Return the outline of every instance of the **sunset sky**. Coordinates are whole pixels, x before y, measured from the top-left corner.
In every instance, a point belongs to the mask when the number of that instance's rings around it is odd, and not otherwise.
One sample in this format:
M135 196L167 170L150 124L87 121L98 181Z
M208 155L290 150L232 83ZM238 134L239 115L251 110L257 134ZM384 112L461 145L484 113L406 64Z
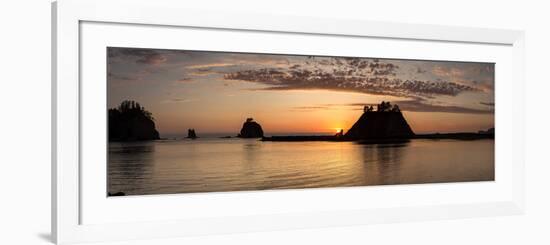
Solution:
M494 127L494 63L478 63L385 59L279 55L124 48L108 48L108 108L116 107L122 100L135 100L152 113L161 136L185 134L188 128L194 128L199 133L225 133L229 135L236 135L247 117L252 117L261 124L266 135L286 133L333 133L340 129L347 131L360 116L365 104L377 104L383 100L398 104L414 133L449 132L465 132L483 130Z

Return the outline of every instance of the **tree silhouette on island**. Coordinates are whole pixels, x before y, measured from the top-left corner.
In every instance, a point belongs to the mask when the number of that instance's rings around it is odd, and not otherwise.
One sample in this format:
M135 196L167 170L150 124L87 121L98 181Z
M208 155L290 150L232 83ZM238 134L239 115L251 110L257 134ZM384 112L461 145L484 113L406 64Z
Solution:
M374 111L373 105L364 107L364 112L354 125L347 131L344 137L351 139L376 139L399 138L410 138L415 135L397 105L393 105L389 102L382 101L377 107L377 111Z
M155 127L154 119L151 113L148 111L137 102L130 100L125 100L116 108L112 108L108 110L108 137L109 141L128 141L151 140L155 140L160 139L159 134Z
M373 105L363 106L363 113L348 131L344 135L343 130L334 135L291 136L281 136L263 137L262 141L354 141L368 143L375 143L398 142L407 141L411 139L459 139L464 140L487 139L494 138L494 128L476 133L466 132L462 133L428 134L424 134L418 135L414 133L404 117L398 105L393 105L389 102L382 101L381 103L376 105L376 111Z

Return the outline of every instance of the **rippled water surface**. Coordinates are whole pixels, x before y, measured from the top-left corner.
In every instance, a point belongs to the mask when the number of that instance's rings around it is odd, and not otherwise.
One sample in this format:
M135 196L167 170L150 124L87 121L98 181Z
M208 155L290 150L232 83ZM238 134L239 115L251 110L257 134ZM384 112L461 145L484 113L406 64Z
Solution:
M407 143L395 144L377 144L363 145L351 142L262 142L255 139L233 139L201 138L196 140L184 140L120 143L109 143L108 184L108 191L113 193L122 191L128 195L252 190L296 188L353 186L393 184L399 184L494 180L494 140L461 141L457 140L413 140Z

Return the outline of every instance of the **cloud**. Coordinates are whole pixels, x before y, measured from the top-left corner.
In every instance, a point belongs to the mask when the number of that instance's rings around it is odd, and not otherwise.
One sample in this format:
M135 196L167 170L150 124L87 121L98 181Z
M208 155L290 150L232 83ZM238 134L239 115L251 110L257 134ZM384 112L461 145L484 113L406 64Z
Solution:
M164 104L171 103L185 103L193 101L195 101L194 99L178 98L173 98L166 100L160 102Z
M225 72L219 71L214 70L214 68L197 68L187 73L192 76L203 76L216 75L225 74Z
M442 77L450 78L455 77L462 77L465 73L463 70L455 68L449 68L441 66L434 66L432 70L432 73L435 75Z
M152 49L131 48L107 47L108 58L114 58L124 56L131 56L140 57L153 54L157 54L158 52Z
M157 65L165 63L168 59L164 56L160 54L151 54L143 56L137 60L135 61L138 63L140 63L152 65Z
M494 90L494 86L493 86L492 82L484 82L472 81L475 85L477 87L481 90L482 90L486 92L490 92Z
M457 83L475 87L484 92L488 93L494 90L494 64L490 63L472 63L465 62L461 63L443 63L433 66L430 73L438 78Z
M301 67L301 65L297 64L290 66L289 69L297 69Z
M233 66L236 64L228 63L206 63L208 64L204 64L190 65L184 67L187 69L206 69L217 68L224 67Z
M322 110L331 109L331 106L324 105L321 105L317 106L300 106L292 107L292 110L295 111L305 111Z
M188 77L183 77L177 80L178 83L186 83L191 82L194 80Z
M445 105L429 104L424 101L420 99L415 100L403 101L394 102L399 106L402 111L421 112L435 112L456 113L479 114L493 114L494 110L477 109L473 108L464 107L451 105Z
M467 91L481 91L476 88L468 85L438 80L434 81L412 79L404 80L395 76L396 69L400 67L391 63L381 62L375 59L371 60L351 58L331 58L318 61L312 60L306 61L307 69L294 65L287 69L281 68L264 68L238 71L226 74L223 77L228 80L239 80L269 85L265 90L295 90L322 89L355 92L370 94L385 95L404 97L431 97L437 95L447 95L454 96Z
M495 105L495 103L493 102L480 102L480 104L487 106L494 107Z
M107 47L107 54L110 61L124 60L125 61L132 61L138 64L157 65L168 63L169 57L178 54L187 54L187 51L177 50L165 50L155 49L133 48Z
M418 112L435 112L454 113L477 114L490 114L494 113L494 109L480 109L457 106L452 105L430 104L425 100L418 97L417 99L401 101L393 101L390 103L398 105L401 111ZM322 104L309 106L305 106L293 107L294 110L324 110L342 108L342 107L349 110L363 110L363 106L377 106L377 103L362 103L356 102L358 103L334 104Z
M178 71L177 76L183 73L187 77L177 82L186 82L203 79L208 76L215 76L230 81L245 81L265 85L254 90L329 90L393 96L412 99L419 98L429 99L439 96L456 96L465 92L491 93L494 82L494 64L481 63L395 60L388 59L310 56L232 53L130 48L116 48L108 47L109 68L116 69L117 73L108 77L121 80L133 80L156 76L164 76L165 72ZM146 74L141 74L143 70L148 70ZM153 72L162 74L153 76Z

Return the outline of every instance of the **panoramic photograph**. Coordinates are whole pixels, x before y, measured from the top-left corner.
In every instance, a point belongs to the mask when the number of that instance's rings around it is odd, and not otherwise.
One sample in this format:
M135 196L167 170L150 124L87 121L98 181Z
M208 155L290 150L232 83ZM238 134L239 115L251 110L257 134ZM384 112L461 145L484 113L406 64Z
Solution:
M107 177L107 196L115 196L317 188L486 181L495 181L494 142L495 131L494 124L494 63L396 59L361 57L316 56L296 54L274 54L107 47L107 114L108 122Z

